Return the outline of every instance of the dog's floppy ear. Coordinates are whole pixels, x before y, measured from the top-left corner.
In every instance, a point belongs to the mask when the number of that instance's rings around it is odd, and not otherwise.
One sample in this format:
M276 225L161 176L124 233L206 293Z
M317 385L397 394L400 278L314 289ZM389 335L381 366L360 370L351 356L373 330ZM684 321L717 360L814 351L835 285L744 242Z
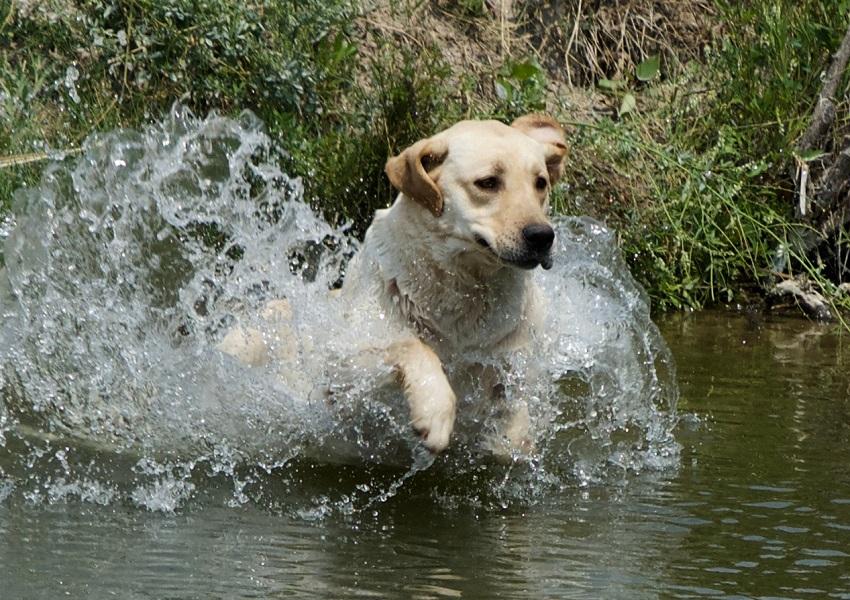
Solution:
M428 138L418 142L398 155L389 159L386 164L385 171L392 185L405 195L425 206L435 217L439 217L443 211L443 200L442 193L429 173L439 166L445 159L448 153L448 147L445 141L432 138Z
M549 116L541 114L529 114L517 118L511 125L542 144L546 147L546 164L551 183L557 182L563 171L563 163L567 153L567 147L564 132L559 123Z

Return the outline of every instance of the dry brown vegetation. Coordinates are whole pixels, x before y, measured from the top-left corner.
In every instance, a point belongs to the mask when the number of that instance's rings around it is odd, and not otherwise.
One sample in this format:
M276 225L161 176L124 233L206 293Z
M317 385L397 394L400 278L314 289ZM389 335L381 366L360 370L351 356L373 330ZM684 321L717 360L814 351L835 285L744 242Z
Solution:
M367 7L359 20L365 49L375 48L375 38L393 37L399 44L422 48L440 48L445 59L460 73L492 74L509 58L534 56L546 70L552 81L578 87L593 87L600 78L623 79L633 73L636 65L650 56L662 55L669 74L688 61L702 59L705 48L722 32L712 0L532 0L516 2L511 0L487 0L473 1L439 0L428 2L376 0ZM491 86L480 90L484 95L493 94Z
M714 3L709 0L573 0L566 2L555 0L533 0L525 3L520 31L529 36L547 69L573 85L593 85L599 78L623 79L633 72L637 64L652 55L662 55L669 73L687 61L702 58L704 50L720 32Z

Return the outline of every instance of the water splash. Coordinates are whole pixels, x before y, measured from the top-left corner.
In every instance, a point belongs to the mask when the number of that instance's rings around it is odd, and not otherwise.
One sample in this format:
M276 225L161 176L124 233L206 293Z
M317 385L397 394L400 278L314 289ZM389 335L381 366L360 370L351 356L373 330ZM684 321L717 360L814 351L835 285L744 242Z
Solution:
M301 183L278 168L279 153L253 114L199 119L177 107L163 123L141 132L115 131L87 139L81 156L50 164L37 187L19 190L0 234L4 243L0 274L0 490L35 502L74 499L103 503L123 501L154 510L173 510L189 500L227 489L227 503L260 502L305 516L370 509L392 497L418 473L437 498L459 497L494 507L529 501L566 485L587 485L615 474L675 466L679 449L672 436L677 392L670 354L649 316L647 300L618 255L612 233L591 219L559 218L555 269L537 275L550 303L546 332L529 350L515 355L505 374L509 399L528 401L538 450L533 458L502 466L489 458L474 423L461 412L450 452L426 461L408 427L403 401L386 381L387 368L350 358L395 333L376 311L345 311L329 295L359 243L315 215L304 201ZM268 366L246 367L214 348L236 322L261 332L278 359ZM277 298L287 298L292 311L284 338L262 307Z
M79 104L81 100L77 89L76 84L79 79L80 74L78 70L74 65L69 65L66 70L63 82L68 91L69 95L75 104Z

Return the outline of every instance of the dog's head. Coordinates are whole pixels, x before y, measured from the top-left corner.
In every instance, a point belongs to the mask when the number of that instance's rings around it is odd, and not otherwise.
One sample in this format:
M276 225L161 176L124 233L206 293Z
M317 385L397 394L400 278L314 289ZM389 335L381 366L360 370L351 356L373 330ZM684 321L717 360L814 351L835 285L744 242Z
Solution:
M518 118L511 126L495 121L463 121L440 133L416 143L388 161L385 170L392 184L407 197L417 202L444 236L452 250L486 261L495 261L530 270L539 265L549 269L552 265L551 250L555 234L547 218L549 190L560 176L567 149L563 131L556 121L545 115L532 114Z

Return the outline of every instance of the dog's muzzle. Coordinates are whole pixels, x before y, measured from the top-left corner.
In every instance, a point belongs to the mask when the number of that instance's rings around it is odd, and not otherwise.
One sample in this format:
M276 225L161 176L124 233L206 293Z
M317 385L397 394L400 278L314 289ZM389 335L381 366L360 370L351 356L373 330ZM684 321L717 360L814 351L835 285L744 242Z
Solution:
M523 229L523 236L525 248L525 252L512 252L508 254L503 254L496 252L486 239L479 235L474 236L475 242L503 262L520 268L530 270L535 268L539 265L546 270L551 269L553 265L553 259L551 253L551 249L554 238L554 232L550 226L546 225L551 233L530 231L531 243L529 243L529 235L525 235L529 227Z

